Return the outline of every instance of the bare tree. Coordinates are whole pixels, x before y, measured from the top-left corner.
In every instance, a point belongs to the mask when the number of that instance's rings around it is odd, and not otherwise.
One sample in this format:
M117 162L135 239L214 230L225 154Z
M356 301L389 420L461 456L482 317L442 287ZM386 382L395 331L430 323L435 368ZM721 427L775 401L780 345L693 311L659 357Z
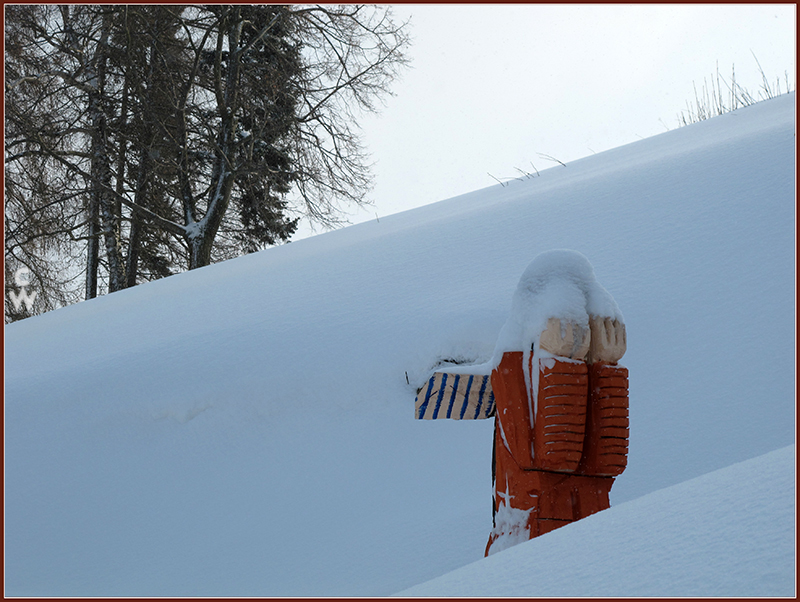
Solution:
M29 236L28 229L38 227L37 238L47 239L54 269L40 271L53 291L75 273L79 248L84 258L84 297L90 298L101 292L97 275L103 274L108 292L289 240L302 214L325 226L337 225L343 204L364 203L371 184L370 170L358 133L358 119L364 112L375 111L406 59L402 53L409 42L403 25L394 24L389 7L256 5L186 6L42 6L6 8L6 190L12 216L20 215L6 244L7 259ZM26 251L34 256L42 250L26 242ZM52 216L52 221L32 219L37 214ZM54 203L49 213L37 207ZM55 272L65 274L56 286Z
M78 70L70 54L55 52L52 35L37 35L52 27L59 17L50 7L31 5L6 6L5 69L6 84L5 125L5 243L6 287L13 286L8 276L20 268L30 269L32 282L37 291L35 314L78 300L79 285L76 280L81 271L81 259L89 241L96 240L92 235L81 236L89 227L87 216L86 180L74 170L64 167L71 164L82 165L87 171L90 162L84 126L85 109L70 89L75 82L73 75ZM6 321L10 317L7 302Z

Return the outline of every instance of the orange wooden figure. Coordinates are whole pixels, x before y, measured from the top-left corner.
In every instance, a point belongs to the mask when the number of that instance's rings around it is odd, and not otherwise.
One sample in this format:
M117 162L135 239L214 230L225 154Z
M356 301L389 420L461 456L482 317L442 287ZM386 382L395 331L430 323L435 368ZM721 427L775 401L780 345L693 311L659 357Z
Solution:
M574 331L581 336L564 343L560 322L552 319L538 341L547 354L530 353L526 368L523 352L506 352L490 377L496 405L493 470L495 488L493 521L494 527L486 547L487 557L498 539L505 539L497 549L540 535L609 507L609 493L614 480L626 467L628 443L628 370L615 364L625 351L625 326L616 320L592 318L589 329Z

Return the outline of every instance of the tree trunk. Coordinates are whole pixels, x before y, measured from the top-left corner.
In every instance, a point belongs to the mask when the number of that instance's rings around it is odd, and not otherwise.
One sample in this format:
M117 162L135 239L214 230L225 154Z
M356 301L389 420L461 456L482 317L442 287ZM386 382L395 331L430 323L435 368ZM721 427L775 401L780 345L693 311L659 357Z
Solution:
M103 98L105 87L106 66L108 55L108 40L111 24L110 18L104 14L102 32L93 57L87 69L87 77L90 88L88 100L89 113L91 117L93 137L92 142L92 163L93 189L99 205L100 220L104 241L109 274L108 280L109 293L125 288L124 264L120 247L120 217L116 201L109 193L111 181L111 172L108 139L108 127L106 109L103 105Z
M126 280L125 287L132 287L136 285L136 280L138 273L138 263L142 229L140 219L132 219L129 236L128 253L126 260L125 271Z
M190 249L190 270L210 264L213 244L229 203L235 177L235 153L237 121L239 76L241 64L241 51L239 47L242 25L239 7L231 7L227 20L221 21L220 34L227 28L228 50L228 66L223 88L222 76L219 67L221 59L221 46L218 46L217 67L217 95L218 109L222 119L216 153L216 163L214 169L207 213L201 221L195 224L195 228L188 233L186 239Z
M143 230L142 217L134 212L131 217L131 223L128 248L128 254L125 268L126 276L126 287L135 286L138 273L138 264L141 241ZM138 171L134 201L138 206L147 207L147 202L146 198L150 181L150 172L153 167L148 148L142 148L139 157Z
M87 261L86 272L85 299L91 299L97 297L97 283L99 259L99 227L98 223L99 215L98 204L94 194L90 194L89 219L89 227L87 247Z

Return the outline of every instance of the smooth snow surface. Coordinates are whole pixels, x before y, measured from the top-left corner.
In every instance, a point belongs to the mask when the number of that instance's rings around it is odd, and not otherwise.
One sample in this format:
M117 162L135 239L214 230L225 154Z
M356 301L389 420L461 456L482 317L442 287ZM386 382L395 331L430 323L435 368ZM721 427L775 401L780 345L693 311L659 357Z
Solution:
M492 592L486 568L517 573L521 562L538 571L552 559L583 558L592 552L637 561L613 594L703 595L725 579L742 594L794 596L794 563L786 488L794 484L795 407L795 94L791 94L549 170L531 179L498 186L112 294L11 325L5 329L5 594L11 596L387 596L463 568L476 576L475 591ZM491 457L493 421L414 420L414 395L437 365L489 362L521 275L536 255L554 249L572 249L584 255L625 316L629 344L623 362L630 372L631 436L628 469L614 482L610 510L482 560L491 525ZM612 592L604 565L585 562L570 582L536 571L551 594ZM728 472L707 474L780 448L725 485ZM530 582L519 581L520 590L496 583L503 595L531 595ZM736 531L746 512L755 525ZM679 512L678 503L700 514L698 519ZM663 575L681 575L674 586Z
M572 597L699 597L784 596L795 590L795 445L765 455L638 498L466 566L431 581L400 592L398 596L449 597L479 596Z

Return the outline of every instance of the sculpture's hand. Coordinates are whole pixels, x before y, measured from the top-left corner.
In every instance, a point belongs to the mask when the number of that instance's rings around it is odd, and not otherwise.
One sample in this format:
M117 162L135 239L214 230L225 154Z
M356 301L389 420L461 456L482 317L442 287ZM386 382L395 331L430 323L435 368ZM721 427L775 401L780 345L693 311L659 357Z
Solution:
M561 322L558 318L549 318L546 329L540 334L539 347L555 355L567 357L574 359L584 359L589 349L590 341L590 330L569 322L564 324L563 332Z
M614 364L623 356L626 350L626 333L625 324L616 319L595 317L590 317L591 343L587 360L589 363L602 362Z

